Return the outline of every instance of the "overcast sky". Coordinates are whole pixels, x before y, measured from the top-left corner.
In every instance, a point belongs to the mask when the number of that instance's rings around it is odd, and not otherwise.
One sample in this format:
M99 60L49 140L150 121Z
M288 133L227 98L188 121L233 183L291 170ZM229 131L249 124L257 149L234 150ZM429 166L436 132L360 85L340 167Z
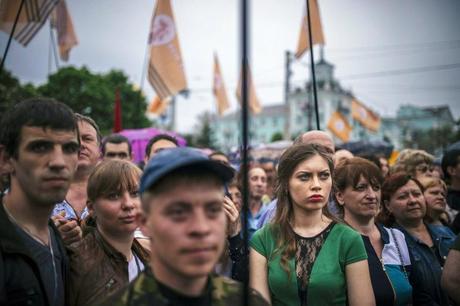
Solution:
M352 90L356 96L382 116L393 116L400 104L412 104L422 106L449 105L456 119L460 117L460 0L318 0L326 43L325 58L334 65L336 77L346 89ZM211 90L213 51L218 54L224 79L233 109L237 108L234 94L239 71L237 64L240 54L239 33L239 0L172 0L187 78L191 93L188 99L179 98L177 102L177 127L180 132L190 132L195 123L196 115L206 110L216 112ZM155 1L141 0L67 0L80 44L71 51L69 62L64 65L85 66L94 72L106 72L113 68L123 70L135 84L140 85L148 32ZM280 103L283 98L284 74L284 54L286 50L295 51L302 15L305 8L305 0L253 0L251 6L251 65L257 93L263 105ZM13 41L5 66L23 82L45 83L49 70L49 26L45 25L26 49ZM293 87L301 86L308 77L308 57L306 53L301 60L293 64ZM143 85L146 96L150 99L155 95L146 79ZM7 35L0 31L0 45L2 53L6 45Z

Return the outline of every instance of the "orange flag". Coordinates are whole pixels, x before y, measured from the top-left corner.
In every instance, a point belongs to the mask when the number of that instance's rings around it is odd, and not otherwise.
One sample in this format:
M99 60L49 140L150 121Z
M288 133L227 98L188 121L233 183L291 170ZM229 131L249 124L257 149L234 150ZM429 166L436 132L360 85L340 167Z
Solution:
M75 33L72 20L67 7L65 0L60 0L58 4L54 10L51 16L51 23L52 27L56 28L57 33L57 37L59 48L60 58L64 61L68 61L70 52L72 48L78 44L78 40Z
M380 129L380 117L374 112L367 107L362 103L355 99L353 99L351 104L352 118L357 121L366 128L371 131L376 132Z
M218 59L216 54L214 54L214 70L213 89L213 93L216 100L217 108L219 115L222 115L229 107L229 103L227 94L225 86L223 80Z
M318 44L324 45L325 41L322 28L318 3L317 4L317 0L309 0L310 18L312 29L312 41L313 45ZM302 21L300 33L298 43L297 50L295 56L296 58L300 58L310 47L309 39L308 20L307 16L305 11Z
M13 37L16 41L26 47L35 35L41 28L56 5L58 4L59 0L24 0L24 1L15 30ZM2 0L0 3L0 29L10 35L12 29L21 4L21 0Z
M169 104L170 103L166 100L162 100L157 96L155 96L152 100L151 104L148 106L148 110L146 110L150 113L158 115L158 116L163 114Z
M151 45L148 78L156 93L161 100L174 95L187 88L180 47L174 17L171 6L170 0L158 0L151 23L151 28L149 36L149 44Z
M336 111L331 115L331 116L328 123L328 129L337 137L344 142L348 142L350 138L350 134L352 130L352 128L345 117L340 113Z
M251 72L249 66L247 69L247 79L248 83L247 87L249 92L249 100L248 104L250 109L253 114L257 114L261 112L262 108L260 104L259 100L256 94L254 84L253 84ZM241 105L242 105L242 74L241 72L236 93L237 98Z

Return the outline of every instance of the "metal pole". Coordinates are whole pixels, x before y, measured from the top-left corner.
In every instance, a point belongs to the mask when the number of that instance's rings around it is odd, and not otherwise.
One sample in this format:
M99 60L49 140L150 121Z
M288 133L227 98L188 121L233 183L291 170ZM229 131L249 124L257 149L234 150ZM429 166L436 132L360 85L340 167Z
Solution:
M286 50L285 55L285 59L286 63L285 70L285 86L284 90L285 108L285 118L284 135L284 139L286 140L290 140L291 136L290 125L290 117L291 112L289 99L290 85L291 69L290 71L291 59L291 52Z
M249 48L248 43L249 27L248 0L241 0L241 48L242 81L242 109L241 113L242 127L242 170L243 174L242 178L243 212L243 238L244 242L243 251L245 255L244 258L244 266L247 267L244 276L243 306L249 306L249 263L248 259L249 249L249 228L248 223L249 201L248 175L249 165L248 166L249 154L248 149L249 141L248 137L249 133L249 123L248 100L249 96L248 75L248 68L249 62L248 58Z
M176 96L172 96L171 99L171 113L170 130L175 131L175 126L176 108Z
M24 4L25 0L22 0L20 4L19 9L14 22L9 38L3 55L0 66L0 71L3 70L4 64L6 60L7 55L9 50L10 45L13 38L16 27Z
M54 58L55 62L56 70L59 70L60 66L59 65L59 61L57 49L57 45L55 35L53 31L50 22L50 31L51 45L52 51Z
M315 108L316 120L317 130L320 130L319 112L318 107L317 90L315 72L314 56L313 51L312 33L310 13L309 0L306 0L306 4L307 14L309 37L310 51L311 73L312 71L312 82L314 98Z

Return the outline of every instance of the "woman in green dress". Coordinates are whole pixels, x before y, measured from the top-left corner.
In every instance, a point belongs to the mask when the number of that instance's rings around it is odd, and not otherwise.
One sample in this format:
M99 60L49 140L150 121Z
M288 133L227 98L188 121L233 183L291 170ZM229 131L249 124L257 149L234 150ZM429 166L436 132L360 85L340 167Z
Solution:
M299 144L291 147L284 152L280 159L278 170L277 195L278 203L274 220L255 233L251 241L250 262L250 285L259 292L274 305L352 305L375 305L368 268L366 251L360 235L348 226L338 222L328 213L327 206L332 186L333 161L331 156L322 146L311 144Z

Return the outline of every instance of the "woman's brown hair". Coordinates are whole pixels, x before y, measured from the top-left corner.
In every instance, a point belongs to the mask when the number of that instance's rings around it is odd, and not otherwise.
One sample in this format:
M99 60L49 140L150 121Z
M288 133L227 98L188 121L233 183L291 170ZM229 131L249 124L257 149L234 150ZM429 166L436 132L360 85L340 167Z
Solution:
M281 252L281 266L286 273L290 275L288 261L295 256L296 247L295 234L291 227L291 223L293 219L293 204L289 192L289 181L294 172L295 168L302 162L311 158L317 155L321 156L327 163L332 176L334 166L332 156L323 146L314 144L295 144L287 149L280 158L277 174L276 191L278 201L275 215L270 226L277 228L275 238L277 242L277 252ZM335 220L328 210L327 205L323 206L323 214L329 218Z
M106 160L97 165L90 175L88 180L87 193L88 201L95 202L98 198L105 197L116 192L121 193L127 191L135 191L139 188L139 183L142 172L136 165L131 162L122 160Z
M381 210L376 219L380 223L388 227L393 226L396 221L394 217L390 212L387 207L387 205L390 201L392 196L396 193L396 191L405 185L411 180L415 182L422 192L424 191L422 184L416 179L405 172L398 172L390 175L386 178L383 184L382 189L382 201Z
M372 187L377 187L380 189L384 180L381 170L372 162L364 158L358 157L353 157L353 158L345 160L339 163L334 171L333 186L334 184L334 191L343 192L348 187L353 187L357 186L361 177L367 180ZM337 207L342 218L343 217L344 209L336 200Z

